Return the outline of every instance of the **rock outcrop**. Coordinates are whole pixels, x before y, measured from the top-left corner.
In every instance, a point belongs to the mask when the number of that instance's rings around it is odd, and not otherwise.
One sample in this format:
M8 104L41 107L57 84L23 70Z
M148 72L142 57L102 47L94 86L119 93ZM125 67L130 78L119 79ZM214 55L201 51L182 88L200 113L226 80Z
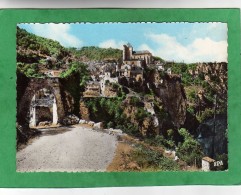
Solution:
M39 131L35 129L31 129L31 131L27 125L23 126L18 124L18 123L16 124L17 134L17 147L18 147L22 144L26 144L30 138L31 138L41 133L39 132L41 131Z
M126 116L131 122L133 124L138 127L139 131L140 132L142 136L146 136L157 135L159 132L159 123L156 117L153 113L148 112L145 107L145 103L140 99L135 103L131 103L131 97L126 99L123 105L124 111L124 113ZM140 116L140 112L142 112L141 118ZM154 112L154 110L151 111Z
M198 141L199 141L203 148L204 153L209 156L213 156L213 152L220 155L226 153L227 155L227 116L225 115L218 115L217 114L216 119L212 118L210 118L204 121L197 129L199 133L198 137Z
M97 130L101 130L105 127L103 127L103 123L101 122L97 122L99 123L95 123L93 126L93 129Z
M140 129L139 129L142 135L145 136L149 136L158 135L159 133L159 126L155 123L156 121L154 117L147 117L141 122L140 127Z
M71 115L66 116L63 120L63 124L66 125L72 125L80 123L79 122L79 118L73 114Z
M163 82L156 90L156 91L158 95L161 99L163 103L164 108L170 115L173 122L174 126L178 128L184 124L186 119L186 109L187 111L186 97L184 89L181 83L181 79L179 76L175 75L165 75L165 79L164 77Z
M90 112L87 106L86 106L84 101L80 101L80 117L85 120L88 121L90 120Z
M210 86L212 88L216 91L219 96L226 99L227 97L227 65L229 65L225 62L221 62L223 63L199 63L195 69L194 70L190 70L189 72L194 78L198 76L199 75L203 75L204 79Z

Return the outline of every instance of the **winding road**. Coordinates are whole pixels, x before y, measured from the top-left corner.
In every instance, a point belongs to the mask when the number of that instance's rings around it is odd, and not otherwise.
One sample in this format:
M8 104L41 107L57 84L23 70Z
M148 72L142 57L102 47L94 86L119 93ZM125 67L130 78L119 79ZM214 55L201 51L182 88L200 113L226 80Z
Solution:
M33 139L29 145L17 152L17 171L20 172L75 172L98 171L105 171L107 167L111 162L114 157L117 144L116 137L103 132L92 130L91 128L82 126L75 126L71 127L63 127L56 129L43 129L40 137Z

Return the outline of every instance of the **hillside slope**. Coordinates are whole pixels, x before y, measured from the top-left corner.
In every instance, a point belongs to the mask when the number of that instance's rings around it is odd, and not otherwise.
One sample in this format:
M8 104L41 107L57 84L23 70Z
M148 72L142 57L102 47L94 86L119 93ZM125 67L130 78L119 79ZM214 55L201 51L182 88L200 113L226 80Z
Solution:
M81 62L85 63L93 61L101 61L117 62L121 61L122 55L122 50L110 48L101 48L92 46L88 47L83 47L79 49L75 48L67 48L63 47L60 43L51 39L44 38L28 32L25 30L17 27L17 64L18 70L25 74L26 76L31 77L40 77L47 76L42 73L48 70L65 70L71 67L72 64Z

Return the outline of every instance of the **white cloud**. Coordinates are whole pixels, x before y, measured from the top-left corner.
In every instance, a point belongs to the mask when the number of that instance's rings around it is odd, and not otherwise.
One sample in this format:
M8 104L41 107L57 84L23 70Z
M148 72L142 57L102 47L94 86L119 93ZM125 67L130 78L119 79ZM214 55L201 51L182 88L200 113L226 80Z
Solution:
M32 28L33 33L43 37L52 39L57 41L61 43L60 44L66 47L75 47L79 48L79 47L83 46L83 42L77 37L71 34L70 31L71 27L70 24L65 24L59 23L61 24L48 23L50 24L34 24L31 26Z
M197 62L202 62L227 61L227 41L214 41L208 37L202 38L197 38L191 43L186 46L177 41L175 37L164 34L147 34L146 37L156 45L156 49L151 49L149 45L144 45L146 44L141 45L140 49L147 49L151 51L155 55L161 57L166 60L170 61L174 60L179 62L184 61L188 63Z
M99 47L104 48L114 48L123 49L123 45L127 43L123 41L117 41L113 39L109 39L109 40L104 41L99 44Z
M187 40L194 40L194 38L204 38L208 37L213 40L216 41L227 40L227 36L228 32L227 23L215 22L210 22L206 23L196 23L192 24L192 28L191 29L187 28L180 32L180 33L178 32L177 36L179 37L179 41L182 37L183 38Z
M219 32L227 34L227 28L228 30L227 25L227 23L215 22L209 22L208 25L208 27L207 27L209 31L214 32L212 31Z
M152 49L146 44L141 44L138 48L138 50L147 50L151 52L153 54L156 52Z

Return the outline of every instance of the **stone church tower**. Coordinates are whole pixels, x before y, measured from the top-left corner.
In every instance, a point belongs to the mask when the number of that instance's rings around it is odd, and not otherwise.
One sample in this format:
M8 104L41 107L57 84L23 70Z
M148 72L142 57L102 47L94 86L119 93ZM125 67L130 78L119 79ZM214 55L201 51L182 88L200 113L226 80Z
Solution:
M132 45L129 43L127 45L123 45L123 61L130 60L132 59L133 49Z

